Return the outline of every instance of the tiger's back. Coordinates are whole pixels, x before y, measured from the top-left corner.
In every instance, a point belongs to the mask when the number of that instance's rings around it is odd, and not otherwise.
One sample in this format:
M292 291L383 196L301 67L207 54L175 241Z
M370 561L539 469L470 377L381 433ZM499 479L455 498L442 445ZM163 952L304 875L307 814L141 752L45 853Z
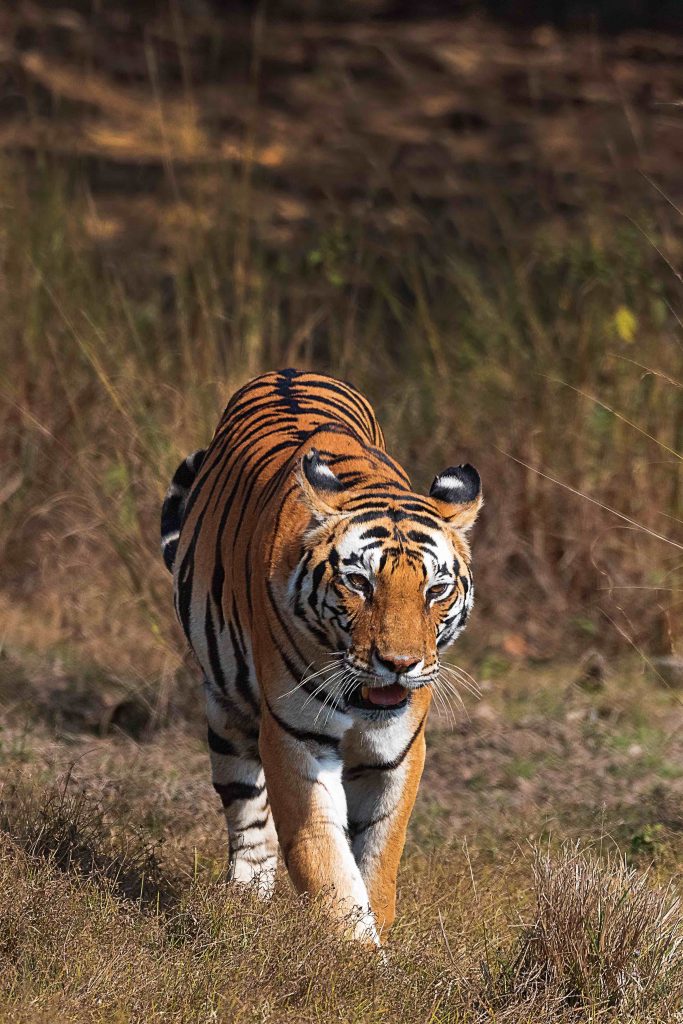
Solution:
M251 624L258 591L252 585L253 576L261 569L265 552L256 546L256 531L264 519L274 521L283 498L283 480L290 499L296 488L286 484L286 471L315 436L329 439L330 430L339 432L336 455L341 454L355 435L369 446L384 450L384 438L369 402L352 386L322 375L287 369L251 380L230 398L188 496L174 565L176 610L181 624L207 678L229 689L235 674L222 666L219 636L227 631L236 661L251 662ZM238 696L258 714L258 685L252 666L247 663L237 675Z

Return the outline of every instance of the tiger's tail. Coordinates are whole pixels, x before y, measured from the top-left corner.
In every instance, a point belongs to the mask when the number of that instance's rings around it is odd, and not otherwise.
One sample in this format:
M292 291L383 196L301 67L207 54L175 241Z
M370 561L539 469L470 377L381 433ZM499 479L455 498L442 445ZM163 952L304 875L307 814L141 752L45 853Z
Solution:
M187 456L177 468L164 499L161 512L161 548L164 561L169 572L173 572L174 563L188 495L202 464L206 450L200 449Z

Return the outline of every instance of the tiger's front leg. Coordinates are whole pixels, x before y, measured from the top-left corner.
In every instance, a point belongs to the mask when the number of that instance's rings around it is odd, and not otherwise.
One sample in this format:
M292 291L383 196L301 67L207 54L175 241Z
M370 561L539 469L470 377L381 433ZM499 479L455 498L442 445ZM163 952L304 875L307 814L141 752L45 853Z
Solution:
M236 707L230 707L225 696L214 693L207 681L207 710L208 740L212 767L213 785L221 800L228 830L229 848L228 879L239 884L254 885L258 894L266 899L271 896L274 888L277 866L278 844L269 803L263 771L258 752L258 734L256 724L252 725Z
M294 727L282 716L266 703L261 723L259 746L273 815L283 857L294 886L299 893L329 893L331 914L344 932L350 927L353 937L377 945L378 938L365 884L349 844L346 801L342 777L343 764L336 741Z
M357 726L346 737L344 783L348 806L349 830L354 855L367 888L381 941L385 941L395 917L397 875L408 826L424 765L426 748L424 730L430 698L427 690L414 696L414 706L406 716L377 730Z

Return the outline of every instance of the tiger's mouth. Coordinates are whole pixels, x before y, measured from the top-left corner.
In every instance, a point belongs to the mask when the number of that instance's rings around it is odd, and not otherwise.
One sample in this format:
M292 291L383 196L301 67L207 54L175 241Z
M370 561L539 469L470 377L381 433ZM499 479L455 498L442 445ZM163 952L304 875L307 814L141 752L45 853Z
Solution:
M348 705L362 710L375 711L392 711L399 710L407 705L410 695L410 690L398 683L382 686L369 686L363 683L357 685L347 698Z

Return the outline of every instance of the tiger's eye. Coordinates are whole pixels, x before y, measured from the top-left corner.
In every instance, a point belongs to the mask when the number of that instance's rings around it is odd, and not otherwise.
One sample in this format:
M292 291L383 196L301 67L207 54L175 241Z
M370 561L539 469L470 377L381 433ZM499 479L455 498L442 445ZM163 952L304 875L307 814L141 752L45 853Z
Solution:
M449 587L449 585L445 583L436 584L428 589L426 595L429 600L437 600L445 595Z
M372 596L373 590L371 583L366 577L358 573L351 573L347 575L347 582L355 589L360 591L364 597L368 598Z

